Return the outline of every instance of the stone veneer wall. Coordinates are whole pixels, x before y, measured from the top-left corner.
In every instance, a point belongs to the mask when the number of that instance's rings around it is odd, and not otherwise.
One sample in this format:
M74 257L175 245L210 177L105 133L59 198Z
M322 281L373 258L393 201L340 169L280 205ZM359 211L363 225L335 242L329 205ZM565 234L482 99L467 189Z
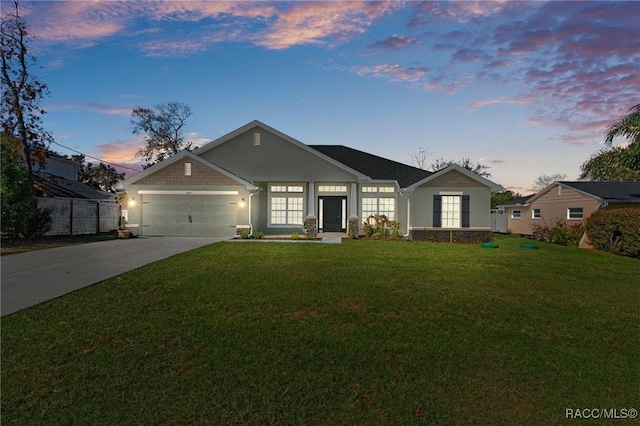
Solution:
M417 229L415 230L410 230L409 239L416 241L447 242L478 243L491 241L493 232L490 230L455 230L433 229Z
M356 236L359 234L360 229L359 224L360 224L359 219L360 221L359 217L355 216L351 216L348 218L347 231L350 234L352 229L353 231L353 235Z
M306 219L306 228L307 236L314 237L317 235L317 219L316 217L308 216Z

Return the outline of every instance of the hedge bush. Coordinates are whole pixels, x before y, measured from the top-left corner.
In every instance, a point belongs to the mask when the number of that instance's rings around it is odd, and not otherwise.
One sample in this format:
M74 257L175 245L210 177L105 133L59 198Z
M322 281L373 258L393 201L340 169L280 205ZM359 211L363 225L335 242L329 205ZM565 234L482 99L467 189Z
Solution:
M620 255L636 258L640 258L640 209L630 208L622 208L618 209L606 209L598 211L591 215L587 221L586 232L592 245L598 250L609 252Z
M535 239L539 240L567 246L578 246L585 229L583 222L568 224L558 220L549 225L535 225L533 228L533 235Z

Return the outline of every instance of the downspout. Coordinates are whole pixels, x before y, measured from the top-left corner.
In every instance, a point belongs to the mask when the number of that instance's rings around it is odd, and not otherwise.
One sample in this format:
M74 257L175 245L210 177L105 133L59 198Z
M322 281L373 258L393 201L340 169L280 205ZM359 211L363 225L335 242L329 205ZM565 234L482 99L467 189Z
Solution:
M248 211L249 219L250 231L249 236L250 238L253 234L252 214L252 198L255 193L251 193L249 194Z
M253 232L252 213L252 197L260 192L260 188L259 187L256 191L249 194L248 210L249 220L250 230L249 237L253 236Z
M407 201L407 232L404 236L404 238L409 238L410 230L410 199L408 195L407 195L401 191L399 191L399 195L406 197Z

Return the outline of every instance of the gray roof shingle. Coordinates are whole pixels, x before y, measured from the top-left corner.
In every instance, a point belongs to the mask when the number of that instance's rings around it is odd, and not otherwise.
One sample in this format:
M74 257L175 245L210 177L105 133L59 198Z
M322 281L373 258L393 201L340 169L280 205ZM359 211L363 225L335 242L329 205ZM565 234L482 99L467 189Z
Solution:
M307 145L311 148L341 163L374 179L387 180L397 180L401 188L404 188L433 174L434 173L428 171L371 154L341 145Z
M640 182L595 182L581 181L577 182L561 181L558 183L595 196L612 203L640 203Z

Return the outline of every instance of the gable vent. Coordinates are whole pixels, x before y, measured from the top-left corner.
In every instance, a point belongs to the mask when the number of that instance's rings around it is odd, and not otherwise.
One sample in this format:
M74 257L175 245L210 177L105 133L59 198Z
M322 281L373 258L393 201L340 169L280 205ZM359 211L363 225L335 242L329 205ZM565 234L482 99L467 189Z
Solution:
M261 135L259 132L255 132L257 133L254 133L253 142L254 146L259 146L261 143Z

